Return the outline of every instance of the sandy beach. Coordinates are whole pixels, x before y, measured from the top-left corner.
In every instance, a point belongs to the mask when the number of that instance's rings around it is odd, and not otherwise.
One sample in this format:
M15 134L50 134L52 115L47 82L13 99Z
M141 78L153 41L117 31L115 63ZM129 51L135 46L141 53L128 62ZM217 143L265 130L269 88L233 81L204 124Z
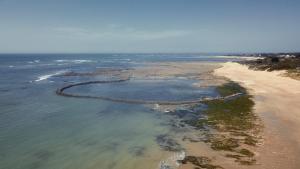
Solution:
M262 133L263 139L263 144L255 148L255 152L257 157L257 165L247 166L247 168L272 169L297 169L300 165L299 157L300 153L300 115L300 81L295 80L288 77L281 77L282 71L266 72L268 71L256 71L248 69L248 67L237 63L228 62L223 64L223 67L215 70L214 74L218 76L223 76L239 83L249 90L250 94L254 96L255 105L254 110L256 114L260 117L264 126Z

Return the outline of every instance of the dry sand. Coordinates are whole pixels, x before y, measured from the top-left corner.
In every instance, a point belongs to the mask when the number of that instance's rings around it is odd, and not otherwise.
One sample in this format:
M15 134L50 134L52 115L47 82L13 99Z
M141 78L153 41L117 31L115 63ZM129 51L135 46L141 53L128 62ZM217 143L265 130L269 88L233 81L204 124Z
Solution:
M248 67L237 63L224 63L223 67L215 70L215 75L220 76L224 76L234 81L238 82L249 90L250 94L254 95L255 107L255 111L261 119L264 126L263 133L262 132L264 143L255 149L257 155L258 165L249 166L245 168L274 169L300 169L300 81L285 77L279 75L284 72L270 72L249 70Z

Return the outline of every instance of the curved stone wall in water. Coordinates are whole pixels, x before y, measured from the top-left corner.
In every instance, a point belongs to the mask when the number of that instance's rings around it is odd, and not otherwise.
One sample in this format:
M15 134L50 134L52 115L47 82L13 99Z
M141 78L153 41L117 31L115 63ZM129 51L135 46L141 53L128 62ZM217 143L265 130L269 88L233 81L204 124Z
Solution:
M127 79L112 80L92 81L83 82L71 84L68 85L57 89L55 94L66 97L82 98L93 99L97 99L109 101L126 103L133 104L150 104L169 105L178 105L191 104L195 104L208 101L217 100L223 100L232 98L244 94L242 93L236 93L228 96L222 97L217 97L213 98L205 97L192 100L180 101L162 101L148 100L128 99L122 99L113 97L99 96L82 95L78 94L74 94L65 92L66 89L69 89L76 86L81 86L95 84L114 83L124 82L130 80L130 78L125 78Z

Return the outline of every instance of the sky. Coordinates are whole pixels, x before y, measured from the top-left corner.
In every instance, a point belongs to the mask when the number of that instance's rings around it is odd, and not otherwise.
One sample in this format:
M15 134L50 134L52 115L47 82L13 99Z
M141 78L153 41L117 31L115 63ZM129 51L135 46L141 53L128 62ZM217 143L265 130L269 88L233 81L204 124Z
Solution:
M250 52L300 52L300 0L0 0L0 53L123 53L147 53L170 52L175 53L216 52L221 53Z

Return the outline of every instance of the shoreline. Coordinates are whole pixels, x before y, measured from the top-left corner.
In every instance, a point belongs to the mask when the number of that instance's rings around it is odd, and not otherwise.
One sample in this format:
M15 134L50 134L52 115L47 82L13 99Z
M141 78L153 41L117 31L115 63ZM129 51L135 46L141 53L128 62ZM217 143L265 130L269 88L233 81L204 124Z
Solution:
M277 71L271 72L250 70L247 66L231 62L223 63L223 67L219 68L214 71L214 74L218 76L222 76L239 83L249 91L254 97L255 106L254 107L254 113L258 115L262 121L264 128L262 132L263 140L263 145L254 148L257 156L257 165L249 166L245 166L245 168L285 168L294 169L299 168L300 162L296 160L300 153L300 135L297 134L300 133L300 106L298 102L300 99L300 81L295 80L288 77L279 76L284 72L282 71ZM244 168L244 166L239 166L240 168Z
M287 168L296 169L300 164L295 157L300 156L300 137L296 135L300 130L300 113L297 112L300 108L297 104L297 100L300 100L300 81L295 80L288 77L283 77L284 71L272 71L272 72L257 70L252 70L246 65L233 62L219 63L185 62L181 63L167 62L169 63L151 64L141 68L132 70L127 70L123 73L128 74L135 78L146 78L161 79L173 77L177 77L200 80L194 84L194 86L198 87L217 86L221 86L232 81L247 89L248 94L255 103L253 113L258 116L259 122L264 126L262 130L259 134L250 133L250 136L261 137L256 146L238 145L239 148L230 149L229 151L223 150L225 147L215 150L209 144L199 141L182 142L186 147L187 156L201 158L201 160L212 161L212 166L216 167L220 166L231 169L250 168L256 169L267 168ZM254 159L254 163L251 161L239 161L241 156L237 153L242 150L249 154L249 159ZM165 112L176 111L172 105L162 105L161 111ZM189 169L195 167L189 163L178 167L181 169ZM155 103L153 102L131 101L128 103ZM225 138L234 141L240 140L243 138ZM120 101L115 99L105 99L112 101ZM220 137L214 139L219 142ZM286 134L287 131L292 131L291 133ZM240 162L248 162L243 165ZM83 97L81 96L73 95L76 97ZM226 146L225 142L220 142ZM74 73L70 75L78 75ZM93 73L86 75L94 75ZM216 143L215 141L210 143Z

